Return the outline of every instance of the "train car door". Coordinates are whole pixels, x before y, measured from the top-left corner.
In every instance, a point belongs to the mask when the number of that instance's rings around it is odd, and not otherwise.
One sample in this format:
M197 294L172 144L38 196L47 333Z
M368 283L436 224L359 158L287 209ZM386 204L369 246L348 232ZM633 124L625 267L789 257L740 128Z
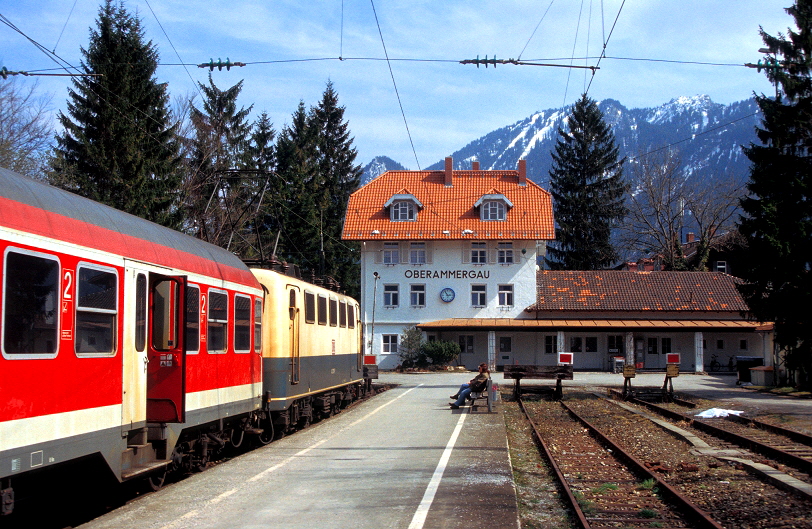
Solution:
M141 263L125 260L124 296L123 354L124 358L123 364L122 427L124 433L137 426L145 427L146 413L146 379L148 359L147 355L148 269Z
M297 305L297 291L293 288L289 288L289 319L290 317L289 330L290 356L291 360L291 384L298 384L300 380L300 354L299 331L299 309Z
M168 276L150 273L149 282L149 327L147 381L147 422L185 422L185 350L184 345L185 323L185 296L186 278L181 276Z

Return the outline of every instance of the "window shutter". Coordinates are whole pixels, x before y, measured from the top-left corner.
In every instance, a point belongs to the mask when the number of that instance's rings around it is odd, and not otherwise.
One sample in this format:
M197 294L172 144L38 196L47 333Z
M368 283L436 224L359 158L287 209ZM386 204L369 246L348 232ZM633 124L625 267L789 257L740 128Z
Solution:
M399 253L400 263L404 264L408 264L410 261L411 250L411 246L409 241L402 242L402 240L399 244Z
M471 250L470 243L466 241L461 242L462 258L462 263L471 263Z
M426 264L432 264L433 254L433 245L432 243L427 241L425 250L426 254Z
M490 242L488 244L488 253L489 263L494 264L497 262L497 256L498 250L496 246Z

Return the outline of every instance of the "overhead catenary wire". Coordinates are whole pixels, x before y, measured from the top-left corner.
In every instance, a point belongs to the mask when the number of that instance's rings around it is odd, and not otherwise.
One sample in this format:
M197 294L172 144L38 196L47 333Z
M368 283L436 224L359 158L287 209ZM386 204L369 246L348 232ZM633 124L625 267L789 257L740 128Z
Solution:
M610 28L609 36L607 36L603 42L601 56L599 57L596 65L600 64L602 58L604 58L606 49L616 26L621 13L625 4L625 0L623 0L614 21L611 30ZM585 91L585 94L589 92L592 82L594 79L594 74Z
M57 40L51 53L56 53L56 49L63 35L68 23L77 4L78 0L74 0L73 4L68 15Z
M611 60L666 63L670 64L727 67L748 67L746 63L732 63L650 58L639 57L603 56L581 56L575 57L575 61L586 60ZM301 63L324 61L375 61L384 62L388 58L374 57L320 57L318 58L269 60L263 61L231 62L231 66L244 66ZM550 57L523 60L513 59L498 59L498 64L525 65L570 68L585 68L584 66L552 63L551 61L570 61L572 57ZM409 58L389 58L390 62L446 63L451 64L475 64L476 59L431 59ZM182 63L161 63L157 65L162 67L175 66L193 66L201 68L209 68L211 63ZM39 73L66 69L63 67L57 68L48 68L26 69L27 75L35 75ZM596 66L588 66L589 69L601 69ZM485 59L480 59L482 65ZM216 61L213 66L218 66ZM488 59L492 61L497 59Z
M405 113L397 86L389 59L377 14L375 9L374 0L370 0L372 7L374 16L380 37L382 45L394 87L404 122L411 147L414 155L418 170L420 170L420 165L408 125Z
M145 0L146 3L156 22L160 28L179 60L182 62L183 60L180 55L166 31L158 18L149 1L150 0ZM199 95L204 99L204 97L199 87L197 82L192 78L191 74L184 64L184 69L192 82Z
M573 43L572 56L570 60L570 66L574 65L575 59L575 51L578 39L580 28L584 0L581 0L579 11L578 20L576 27L575 37ZM564 91L564 96L562 104L562 108L566 106L566 102L568 91L569 84L572 72L571 71L567 73L567 78Z
M553 4L555 0L551 0L550 3L542 16L540 20L534 29L525 45L521 51L517 56L520 61L521 57L535 35L542 22L543 22L546 16Z

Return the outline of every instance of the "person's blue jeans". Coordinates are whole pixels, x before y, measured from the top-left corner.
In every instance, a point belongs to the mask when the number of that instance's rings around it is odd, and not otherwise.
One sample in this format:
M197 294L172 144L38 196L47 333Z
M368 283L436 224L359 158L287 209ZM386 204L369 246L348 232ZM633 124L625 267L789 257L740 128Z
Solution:
M471 392L470 385L468 384L463 384L460 389L457 400L453 403L457 406L461 406L465 403L466 399Z
M457 397L463 390L470 388L470 384L466 383L463 384L462 384L456 393Z

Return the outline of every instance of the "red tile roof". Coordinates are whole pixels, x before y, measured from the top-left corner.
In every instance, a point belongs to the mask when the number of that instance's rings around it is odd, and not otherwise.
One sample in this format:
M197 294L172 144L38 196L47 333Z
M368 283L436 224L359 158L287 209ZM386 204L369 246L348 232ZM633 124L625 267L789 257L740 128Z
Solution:
M444 186L445 171L389 171L368 183L350 196L342 236L346 240L485 239L554 240L552 201L548 192L529 180L523 185L519 185L519 171L488 171L454 170L451 186ZM413 194L424 206L418 213L416 221L392 222L384 205L394 194ZM507 211L506 221L482 221L474 203L485 194L503 194L514 206ZM472 230L464 235L463 230Z
M646 272L618 271L539 271L537 275L537 302L525 310L531 312L597 311L628 312L716 312L739 313L747 310L747 306L736 287L740 280L729 275L715 272L670 272L666 271Z

